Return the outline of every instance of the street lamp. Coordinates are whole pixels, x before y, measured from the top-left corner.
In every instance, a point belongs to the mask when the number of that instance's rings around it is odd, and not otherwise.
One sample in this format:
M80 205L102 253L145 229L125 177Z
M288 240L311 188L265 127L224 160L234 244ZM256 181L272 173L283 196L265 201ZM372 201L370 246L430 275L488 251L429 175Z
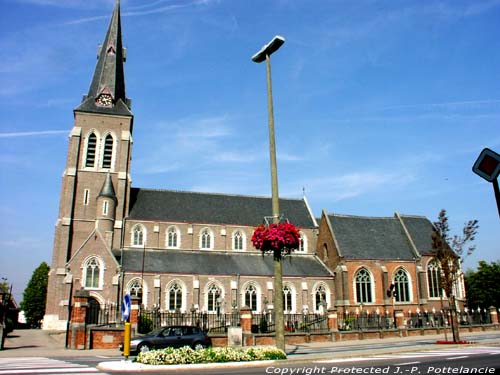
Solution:
M282 36L277 35L267 44L260 49L257 53L252 56L252 61L259 63L266 61L268 109L269 139L270 147L271 180L272 190L272 209L273 223L278 225L280 216L279 207L278 182L274 125L274 119L272 95L271 67L270 60L271 54L277 51L283 44L285 40ZM285 350L284 327L283 302L282 262L281 261L281 250L274 250L274 298L275 320L275 336L276 346L280 349Z

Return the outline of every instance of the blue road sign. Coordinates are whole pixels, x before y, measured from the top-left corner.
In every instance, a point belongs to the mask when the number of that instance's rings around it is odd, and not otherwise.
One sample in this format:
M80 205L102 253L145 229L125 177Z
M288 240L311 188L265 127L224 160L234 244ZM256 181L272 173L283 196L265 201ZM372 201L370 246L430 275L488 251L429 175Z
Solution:
M124 295L123 302L121 307L123 320L127 322L130 316L131 306L131 298L129 294L128 293Z

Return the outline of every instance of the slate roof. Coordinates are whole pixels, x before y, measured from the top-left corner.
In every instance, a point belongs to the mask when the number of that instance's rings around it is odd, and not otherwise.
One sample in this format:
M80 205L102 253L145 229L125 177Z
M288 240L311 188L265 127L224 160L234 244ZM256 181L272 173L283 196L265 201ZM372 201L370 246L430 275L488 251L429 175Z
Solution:
M196 274L215 275L270 276L274 276L273 259L272 255L264 255L259 254L204 251L176 250L146 250L144 258L144 272L157 273ZM329 277L333 276L328 270L314 255L292 255L283 258L283 275L291 277ZM127 272L142 272L143 250L123 250L122 269Z
M434 227L432 223L428 219L424 217L412 216L405 216L401 215L401 218L411 237L418 251L421 255L434 253L432 246L432 235Z
M98 196L101 197L105 197L113 199L116 199L116 196L112 181L112 179L110 173L108 173Z
M122 115L127 116L132 116L130 109L131 101L126 98L125 89L124 67L125 57L125 53L122 43L120 7L120 2L116 1L114 9L104 41L100 50L97 63L88 93L83 99L81 104L74 111ZM96 105L96 100L101 93L110 94L113 99L113 103L110 107L100 106Z
M150 220L174 222L224 224L255 226L262 224L265 216L272 216L272 205L271 198L261 197L208 193L186 192L166 190L155 190L132 188L130 206L129 219L136 220ZM304 199L279 199L280 211L290 222L299 227L306 228L314 228L315 224Z
M413 260L415 257L410 244L398 219L393 217L387 218L381 218L337 215L328 215L339 249L340 255L346 259L368 259L401 260Z

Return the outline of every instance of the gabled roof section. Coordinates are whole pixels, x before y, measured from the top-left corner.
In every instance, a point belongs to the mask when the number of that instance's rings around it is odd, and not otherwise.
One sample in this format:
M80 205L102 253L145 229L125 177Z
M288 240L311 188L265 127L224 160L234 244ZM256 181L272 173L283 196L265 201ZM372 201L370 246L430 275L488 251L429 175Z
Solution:
M422 255L429 255L435 253L432 246L432 235L434 230L434 226L426 217L416 216L400 215L401 219L408 231L418 251Z
M413 260L415 256L408 240L401 225L397 219L393 217L367 217L336 215L327 215L329 220L336 240L339 248L339 253L345 259L373 259L396 260Z
M132 116L130 109L131 104L130 100L126 98L125 90L124 63L126 58L126 54L122 44L121 22L120 11L120 1L116 0L115 6L103 44L100 48L97 63L88 93L83 99L81 104L74 111L128 116Z
M202 251L170 250L166 251L148 250L144 252L140 250L123 250L122 255L122 267L125 272L141 272L144 258L144 271L151 273L201 274L208 275L230 275L253 276L264 276L269 277L274 276L273 257L268 255L239 253L235 254L222 252ZM292 255L284 258L282 262L283 266L283 275L290 277L321 277L330 278L334 276L314 255Z
M130 205L129 220L151 220L173 222L224 224L254 226L263 224L265 216L272 216L272 205L271 198L248 196L207 193L187 192L164 190L152 190L136 188L132 188ZM280 211L291 223L302 228L315 228L315 221L303 199L279 199Z

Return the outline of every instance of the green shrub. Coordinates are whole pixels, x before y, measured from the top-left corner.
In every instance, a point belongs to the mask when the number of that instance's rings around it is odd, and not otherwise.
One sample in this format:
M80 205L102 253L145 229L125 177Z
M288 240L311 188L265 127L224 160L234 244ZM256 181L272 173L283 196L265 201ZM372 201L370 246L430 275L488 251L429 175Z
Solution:
M138 332L142 334L148 333L152 331L153 327L153 323L151 318L146 314L141 314L139 317L138 328Z
M187 364L204 363L214 363L231 362L286 359L286 354L275 347L255 347L244 349L240 348L220 347L194 350L186 346L178 349L169 348L141 353L136 357L136 362L153 365Z

